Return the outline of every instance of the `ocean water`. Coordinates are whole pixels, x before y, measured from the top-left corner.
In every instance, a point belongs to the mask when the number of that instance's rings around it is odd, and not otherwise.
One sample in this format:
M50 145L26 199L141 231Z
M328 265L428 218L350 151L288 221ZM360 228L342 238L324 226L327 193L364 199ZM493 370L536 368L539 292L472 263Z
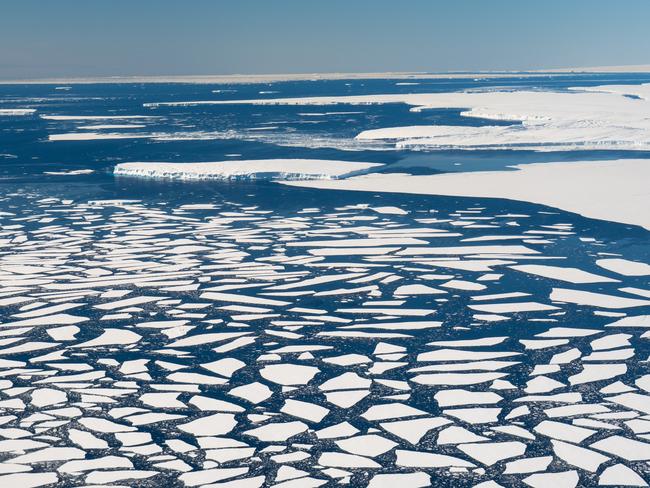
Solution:
M530 78L422 80L413 86L389 80L291 82L243 85L149 84L72 85L67 89L46 85L0 85L0 109L36 108L34 115L0 116L0 419L0 486L81 486L86 485L251 487L268 486L473 486L493 480L504 486L595 485L620 471L624 481L647 478L650 456L649 283L650 243L646 229L594 220L548 207L507 200L346 192L285 187L271 181L178 182L113 176L115 163L139 161L197 162L248 159L301 158L385 163L382 172L424 173L502 169L514 163L648 157L631 151L537 153L530 151L399 151L386 144L351 140L361 130L400 125L488 125L509 123L461 117L459 109L411 112L401 104L323 107L230 105L146 108L150 102L503 89L563 90L569 87L649 82L644 75L579 75ZM49 140L50 136L81 132L112 133L148 136L105 140ZM51 120L44 116L148 116L119 120ZM135 128L81 128L100 124L143 125ZM520 469L526 458L536 467Z
M373 80L290 82L270 84L207 85L197 84L106 84L74 85L63 91L52 85L0 85L0 109L37 108L35 116L0 117L0 177L5 181L62 181L61 177L51 178L43 172L91 169L97 172L83 182L97 182L111 172L116 163L127 161L165 161L190 162L235 159L292 158L334 159L376 162L431 171L464 171L500 168L512 163L572 159L572 154L537 153L526 151L449 151L426 154L393 150L388 144L350 140L361 131L389 126L438 124L471 126L513 124L508 122L462 117L459 110L430 110L418 113L410 112L408 106L400 104L320 107L235 105L144 108L145 103L313 96L354 95L393 93L429 93L468 90L520 89L563 90L575 86L595 86L605 84L636 84L650 81L647 75L579 75L532 78L424 80L407 85L391 80ZM124 133L139 135L156 134L158 138L87 141L82 144L66 141L50 144L46 143L48 136L73 132ZM74 116L121 115L141 115L160 117L143 121L135 120L43 120L40 115ZM643 152L580 151L580 158L643 157ZM145 127L130 129L79 130L80 127L114 123L135 125L139 123Z

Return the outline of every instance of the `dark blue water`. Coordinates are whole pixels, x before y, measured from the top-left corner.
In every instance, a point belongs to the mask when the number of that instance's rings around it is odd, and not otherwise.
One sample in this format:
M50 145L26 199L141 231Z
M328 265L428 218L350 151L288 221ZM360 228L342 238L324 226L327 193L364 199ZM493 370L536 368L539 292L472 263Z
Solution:
M426 93L482 89L520 89L563 90L575 86L593 86L603 84L636 84L650 81L650 75L587 75L524 77L490 79L420 80L417 85L400 85L390 80L319 81L224 85L196 84L106 84L72 85L69 90L57 90L55 85L0 85L0 108L32 108L38 110L34 116L0 118L0 177L4 180L53 179L42 172L90 169L97 171L92 177L74 177L79 181L97 181L117 163L127 161L169 161L184 162L274 158L314 158L377 162L395 166L382 169L388 171L410 168L421 172L464 171L501 168L513 163L621 157L644 157L643 153L612 151L565 153L536 153L528 151L454 151L423 153L396 151L381 144L362 144L351 141L360 131L384 127L435 124L480 126L512 123L462 117L458 108L411 112L405 104L322 107L236 105L144 108L145 103L183 101L397 93ZM125 132L137 134L160 134L163 140L133 139L47 142L49 135L83 131L76 128L98 124L136 124L140 122L146 127L126 130L100 130L96 132ZM40 115L153 115L161 118L144 120L78 120L58 121L41 119ZM341 115L313 116L323 112L341 112ZM164 140L181 136L194 140Z

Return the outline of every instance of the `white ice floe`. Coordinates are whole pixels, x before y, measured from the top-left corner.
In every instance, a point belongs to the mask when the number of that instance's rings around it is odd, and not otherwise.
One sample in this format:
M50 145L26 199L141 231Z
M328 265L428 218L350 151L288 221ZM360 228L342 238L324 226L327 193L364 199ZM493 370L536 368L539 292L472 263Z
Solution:
M430 486L431 479L429 474L421 472L415 472L413 473L396 473L378 474L373 477L368 484L368 488L392 488L396 486L399 486L403 488L424 488Z
M596 430L587 429L585 428L554 421L544 420L535 427L534 431L540 434L557 440L561 440L570 442L579 443L596 433Z
M193 420L185 424L179 425L179 429L183 431L197 436L216 435L223 435L229 433L237 424L234 414L224 413L218 413L212 415Z
M426 412L402 403L389 403L387 404L373 405L361 415L364 418L369 421L384 420L394 419L408 417L412 417L426 415Z
M609 437L605 438L590 445L590 447L619 457L628 461L650 461L650 443L643 442L617 435Z
M316 430L316 435L318 439L331 439L351 437L360 431L347 422L341 422L341 423L330 426L317 431Z
M595 283L617 282L618 280L594 274L575 268L544 265L529 264L527 265L515 265L510 268L523 272L556 280L564 281L576 284Z
M291 399L287 399L284 405L280 411L286 414L316 423L320 422L329 413L329 409L312 403Z
M626 276L650 276L650 264L628 260L620 258L608 258L606 259L602 259L596 260L596 264L601 267L610 271Z
M78 348L87 348L108 346L117 345L123 345L136 343L143 337L133 331L121 329L105 329L100 336L94 339L72 346Z
M539 473L533 474L522 480L526 484L534 488L545 488L552 486L555 488L575 488L578 484L580 480L578 473L574 470L558 472Z
M484 404L494 404L498 403L502 400L501 396L493 392L478 392L456 389L452 389L448 390L441 390L434 395L434 398L440 407L469 405Z
M31 115L35 113L37 109L15 108L13 109L0 109L0 116L22 116Z
M600 475L597 483L601 486L629 486L644 487L648 485L641 476L630 468L622 464L618 464L607 467Z
M323 452L318 459L318 464L324 466L342 468L381 468L381 465L369 458L357 455L337 452Z
M451 456L429 452L402 450L396 450L397 459L395 463L399 466L408 467L432 468L453 467L472 468L476 466L468 461Z
M454 417L470 424L480 424L493 423L498 421L498 417L501 412L501 408L494 408L477 407L473 408L458 408L445 410L442 412L446 415Z
M149 115L42 115L39 117L45 120L64 121L87 120L95 121L106 120L119 120L142 119L155 119L161 117Z
M308 426L304 423L300 421L296 421L292 422L284 422L270 423L254 429L245 432L245 434L255 437L261 441L268 442L282 442L307 430Z
M376 457L389 451L399 444L395 442L375 434L371 434L369 435L362 435L336 441L337 446L343 450L353 454L370 457Z
M438 174L434 175L375 174L359 176L337 181L284 182L291 186L376 192L391 192L438 195L496 198L504 198L541 204L580 214L586 217L631 224L650 229L650 215L644 211L650 200L650 190L645 183L650 177L650 165L647 160L637 159L579 162L538 163L514 166L515 171L498 171ZM618 181L614 188L610 181Z
M582 305L586 305L603 308L616 309L646 306L650 304L650 300L635 299L581 290L577 290L560 288L553 288L550 297L551 300Z
M610 458L592 450L577 446L570 443L557 440L553 440L552 443L555 454L566 463L590 472L596 472L602 463L608 462Z
M531 312L555 310L558 308L554 306L535 302L502 302L504 303L499 303L480 305L470 305L469 308L477 311L495 314L512 313Z
M235 468L215 468L199 470L181 474L178 478L184 485L192 487L202 485L206 485L242 475L247 473L249 468L247 467L237 467Z
M537 334L536 337L549 338L567 338L586 337L602 333L602 331L595 329L582 328L562 327L553 327L545 332Z
M489 440L490 438L478 435L462 427L456 426L451 426L439 431L436 443L438 445L458 445L468 443L475 443Z
M650 328L650 315L641 315L637 316L624 317L612 323L606 325L606 327L620 327L643 328Z
M21 488L33 488L55 484L60 479L56 472L43 472L41 473L19 473L0 475L0 482L3 486Z
M138 139L151 137L151 134L129 133L120 133L98 132L75 132L71 133L50 134L47 139L52 142L69 141L86 141L103 140L126 139Z
M400 286L395 290L394 295L424 295L443 294L447 293L445 291L430 287L426 285L420 284L413 284L409 285L404 285Z
M507 462L504 474L514 474L533 473L542 471L546 471L547 468L553 460L553 456L542 456L544 457L529 458Z
M129 176L183 180L234 179L248 178L253 179L330 179L343 177L381 165L376 163L364 163L328 160L292 159L269 159L265 160L252 160L209 162L183 163L153 162L142 162L120 163L115 166L114 174L120 176Z
M625 374L627 371L627 366L624 364L584 364L582 371L569 377L569 384L576 385L609 379Z
M260 375L264 378L275 383L283 385L303 385L309 383L316 374L319 373L319 369L315 367L311 366L292 364L274 364L266 366L260 370Z
M79 126L78 129L83 130L96 130L117 129L127 129L142 128L146 127L145 125L131 124L97 124L95 125Z
M58 176L72 176L90 174L94 173L96 171L89 169L80 169L80 170L58 171L47 171L43 174Z
M461 445L457 448L472 458L487 466L490 466L502 460L520 456L524 454L527 447L524 443L517 441L511 441L507 442L485 442Z

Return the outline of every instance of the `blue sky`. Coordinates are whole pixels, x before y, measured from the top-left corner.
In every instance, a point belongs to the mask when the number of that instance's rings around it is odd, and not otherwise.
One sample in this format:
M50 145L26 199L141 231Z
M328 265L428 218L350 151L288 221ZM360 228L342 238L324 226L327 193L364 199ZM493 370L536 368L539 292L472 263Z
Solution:
M0 78L72 76L327 72L490 70L531 69L555 67L650 64L650 2L646 0L398 0L103 0L0 0Z

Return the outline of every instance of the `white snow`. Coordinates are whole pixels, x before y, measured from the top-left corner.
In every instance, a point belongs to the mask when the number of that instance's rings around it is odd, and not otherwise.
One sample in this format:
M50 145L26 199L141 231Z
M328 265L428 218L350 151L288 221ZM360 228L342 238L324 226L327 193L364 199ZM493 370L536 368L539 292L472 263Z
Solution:
M551 486L555 488L575 488L578 484L580 480L578 473L574 470L569 471L542 473L536 473L524 479L523 482L533 488L547 488Z
M494 171L438 174L434 175L374 174L359 176L337 181L282 182L287 185L313 188L334 189L374 192L388 192L512 199L545 205L580 214L586 217L638 225L650 230L650 215L645 210L650 202L650 188L644 183L650 179L650 165L647 160L638 159L604 161L543 163L516 165L513 171ZM616 181L618 185L611 185L611 181Z
M610 271L626 276L650 276L650 264L648 264L641 262L632 261L620 258L608 258L606 259L602 259L596 260L596 264L601 267Z
M596 442L590 445L590 447L619 457L629 461L650 461L650 443L641 442L637 440L615 435Z
M599 477L598 484L602 486L634 486L643 487L648 486L642 477L630 468L622 464L617 464L608 467L603 471Z
M237 424L234 414L222 413L218 413L208 416L199 418L184 424L179 425L178 429L196 436L217 435L221 435L226 434L232 430Z
M396 450L397 458L395 464L399 466L408 467L436 468L443 467L466 467L471 468L476 466L468 461L451 456L427 452L400 450Z
M233 104L322 106L340 104L358 105L371 104L402 103L412 106L411 111L456 107L463 110L460 115L497 120L520 121L522 125L480 127L432 125L381 128L362 132L356 138L363 140L386 140L395 142L397 147L492 149L513 147L540 150L574 150L617 149L642 150L650 145L648 133L649 122L646 117L649 101L645 99L632 99L623 95L638 93L639 86L631 85L626 89L623 85L614 89L604 86L582 90L578 87L571 92L515 90L495 90L491 91L345 96L261 99L226 101L200 101L159 103L153 105L176 105Z
M551 300L603 308L613 309L637 307L650 305L650 300L635 299L579 290L559 288L553 288L550 297Z
M292 437L307 430L308 426L304 423L300 421L293 421L295 422L277 423L270 423L260 427L244 432L246 434L257 438L261 441L268 442L278 442L285 441L291 437Z
M365 163L330 160L306 159L269 159L267 160L252 160L188 163L148 162L140 162L120 163L115 166L114 174L120 176L130 176L186 180L221 179L254 178L299 179L329 179L343 177L352 173L382 165L375 163Z
M15 108L13 109L0 109L0 116L22 116L31 115L35 113L37 109Z
M317 367L293 364L273 364L263 367L260 371L260 375L264 378L275 383L283 385L303 385L309 383L314 376L320 371Z

